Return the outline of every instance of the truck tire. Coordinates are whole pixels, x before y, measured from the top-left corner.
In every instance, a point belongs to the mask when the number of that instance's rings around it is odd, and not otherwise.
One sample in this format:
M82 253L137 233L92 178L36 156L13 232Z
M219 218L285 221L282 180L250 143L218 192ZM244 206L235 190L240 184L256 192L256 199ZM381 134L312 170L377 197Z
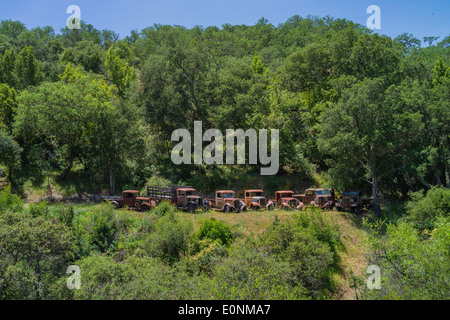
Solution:
M226 213L230 213L231 212L231 208L229 206L225 206L223 211Z
M191 204L190 203L187 207L187 212L192 214L195 213L195 206Z
M142 202L140 200L136 200L133 205L136 210L140 210L140 209Z

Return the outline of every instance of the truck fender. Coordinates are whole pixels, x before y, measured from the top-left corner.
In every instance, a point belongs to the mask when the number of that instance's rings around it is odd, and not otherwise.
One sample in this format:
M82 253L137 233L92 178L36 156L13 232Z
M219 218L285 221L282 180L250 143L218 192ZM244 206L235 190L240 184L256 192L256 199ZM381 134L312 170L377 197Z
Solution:
M304 205L301 201L300 203L297 207L298 210L303 210L304 206Z
M107 200L107 202L111 203L114 207L115 209L119 209L120 208L120 204L116 201L111 201Z

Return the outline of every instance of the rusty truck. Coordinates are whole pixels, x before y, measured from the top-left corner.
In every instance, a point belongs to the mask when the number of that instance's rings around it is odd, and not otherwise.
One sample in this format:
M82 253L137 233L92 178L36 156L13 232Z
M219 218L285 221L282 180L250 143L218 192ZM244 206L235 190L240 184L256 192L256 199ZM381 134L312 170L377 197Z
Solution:
M139 197L140 192L136 190L126 190L122 192L122 197L116 197L112 196L108 197L103 197L103 201L107 202L113 205L115 209L123 208L125 207L140 211L147 211L156 206L156 202L151 199L147 197Z
M363 206L362 192L355 190L345 190L342 194L342 195L341 199L337 200L335 204L337 210L340 211L352 211L355 213L359 213Z
M279 191L275 192L275 201L274 201L276 208L280 209L289 210L295 209L299 210L303 210L304 206L304 203L298 199L294 197L294 192L289 190L288 191L284 190L286 191Z
M267 199L264 195L264 191L259 189L254 189L250 190L245 190L244 194L245 196L245 203L247 207L248 208L252 210L257 211L265 208L269 209L269 207L267 207L268 203Z
M215 199L206 199L209 203L212 210L224 212L226 213L235 212L247 211L248 208L244 200L237 198L234 191L230 190L220 190L215 192Z
M177 209L191 213L195 213L196 209L200 209L207 212L210 208L209 201L203 199L203 197L199 196L197 190L194 188L189 186L185 186L169 185L169 187L165 187L147 186L147 197L158 204L164 200L169 201L173 205L177 207Z
M335 194L334 189L328 189L318 188L320 189L316 189L316 196L314 200L310 203L312 207L313 206L323 209L333 210L333 209L335 205Z

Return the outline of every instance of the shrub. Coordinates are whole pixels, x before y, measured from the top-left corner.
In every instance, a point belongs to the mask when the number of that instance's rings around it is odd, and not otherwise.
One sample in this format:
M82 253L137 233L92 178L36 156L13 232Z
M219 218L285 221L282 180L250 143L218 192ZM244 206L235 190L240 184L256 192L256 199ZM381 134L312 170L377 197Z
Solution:
M293 299L297 300L308 299L306 290L300 284L296 284L291 281L291 268L289 263L265 255L252 245L247 243L243 245L238 245L224 262L215 266L213 273L213 277L202 292L202 299L261 300L281 299L286 300Z
M155 223L155 231L148 236L144 242L144 247L149 255L152 257L156 257L167 263L171 264L179 260L183 256L187 256L188 246L188 242L189 236L192 231L192 223L184 222L179 221L173 213L158 219Z
M75 216L75 213L73 205L66 206L64 205L60 205L57 209L57 216L58 220L69 227L71 227Z
M69 229L60 223L41 217L34 218L27 213L8 212L0 216L0 299L18 299L22 300L33 299L47 299L49 286L64 274L67 266L73 258L72 249L73 251L72 237Z
M196 237L201 240L205 239L216 240L222 245L226 246L231 244L235 236L231 229L225 222L216 220L215 217L207 220L203 221L198 232L196 233Z
M161 217L169 213L174 213L176 212L176 208L168 201L164 201L166 200L162 201L161 201L158 206L154 209L154 213L159 217Z
M421 232L409 223L401 222L397 225L389 224L383 237L379 236L378 231L381 226L372 227L369 240L371 249L369 263L378 266L381 270L381 290L369 290L362 285L362 296L366 299L381 299L434 300L447 299L450 291L450 265L448 261L450 254L450 222L448 218L439 218L435 224L435 229L428 238L422 237Z
M440 217L448 217L450 213L450 189L442 187L433 187L424 196L422 191L410 193L411 201L407 203L407 209L409 216L406 217L406 220L412 223L418 230L434 230L436 221Z
M7 186L4 190L0 191L0 212L13 211L18 211L22 210L23 202L20 197L12 193L11 190L10 186Z
M30 203L28 207L28 211L33 217L37 217L42 216L40 217L48 218L49 216L49 211L48 206L46 201L42 201L38 203Z

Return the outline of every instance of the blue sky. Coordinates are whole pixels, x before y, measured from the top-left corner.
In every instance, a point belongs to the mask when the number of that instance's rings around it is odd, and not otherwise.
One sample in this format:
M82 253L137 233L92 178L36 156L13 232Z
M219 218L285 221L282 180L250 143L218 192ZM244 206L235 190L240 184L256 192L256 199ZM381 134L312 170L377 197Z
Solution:
M196 25L207 26L221 26L225 23L253 25L262 17L267 18L271 24L278 25L294 15L307 16L308 14L322 16L330 15L337 18L345 18L364 25L370 15L366 13L367 7L372 4L377 5L381 8L381 28L378 32L393 37L405 32L412 33L416 37L422 40L423 36L441 36L440 40L450 34L450 0L405 1L388 0L276 0L231 0L227 1L207 0L188 1L176 0L119 0L115 1L99 0L0 0L0 20L9 19L22 21L28 28L50 25L58 32L65 24L67 19L70 15L66 13L67 7L72 4L80 6L82 20L92 24L98 29L110 29L120 34L122 39L134 29L140 30L156 23L175 25L180 25L190 28Z

